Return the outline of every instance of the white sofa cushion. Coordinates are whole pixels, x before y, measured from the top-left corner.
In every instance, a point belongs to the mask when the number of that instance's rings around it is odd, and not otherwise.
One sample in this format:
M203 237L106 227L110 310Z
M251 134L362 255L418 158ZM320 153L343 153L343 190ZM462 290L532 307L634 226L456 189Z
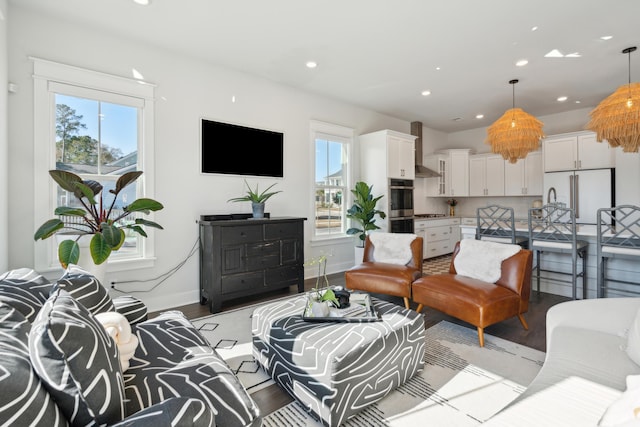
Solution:
M611 427L631 425L640 425L640 375L629 375L627 378L627 389L620 398L615 401L608 407L598 425L601 427Z

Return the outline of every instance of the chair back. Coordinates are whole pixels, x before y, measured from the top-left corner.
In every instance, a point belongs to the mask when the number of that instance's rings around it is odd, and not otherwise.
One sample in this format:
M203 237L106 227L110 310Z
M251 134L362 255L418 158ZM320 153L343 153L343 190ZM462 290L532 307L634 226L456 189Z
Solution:
M407 266L418 270L422 273L423 271L423 238L417 235L410 245L412 255L410 261L406 264ZM364 252L363 257L363 262L375 262L375 248L368 235L365 240Z
M552 203L543 206L542 208L533 208L528 210L529 236L529 248L534 250L534 247L543 248L557 252L577 252L577 244L575 214L575 210L556 203Z
M621 253L626 249L640 249L640 207L632 205L622 205L614 207L597 209L597 245L598 255L599 257L603 246L614 248L619 248Z
M520 306L525 312L528 307L531 289L531 284L533 257L532 251L527 249L521 249L520 251L503 261L501 267L501 277L496 284L511 290L520 296ZM456 242L449 269L450 274L457 274L454 263L456 257L460 250L460 242Z
M476 218L477 216L476 240L484 240L500 242L509 242L516 245L516 238L514 214L513 208L496 205L491 205L486 207L478 208Z

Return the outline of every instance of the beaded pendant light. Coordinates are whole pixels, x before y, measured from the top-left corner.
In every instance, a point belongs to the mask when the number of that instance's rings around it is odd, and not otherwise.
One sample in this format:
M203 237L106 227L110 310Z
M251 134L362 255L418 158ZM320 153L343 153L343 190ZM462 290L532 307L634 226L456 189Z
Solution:
M515 79L509 81L513 88L513 96L512 109L507 110L502 116L487 128L487 138L484 142L491 145L491 151L497 154L501 154L503 158L511 163L516 163L518 159L522 159L526 157L529 152L536 151L540 144L540 139L544 137L542 130L543 123L533 116L520 109L515 107L515 85L519 80Z

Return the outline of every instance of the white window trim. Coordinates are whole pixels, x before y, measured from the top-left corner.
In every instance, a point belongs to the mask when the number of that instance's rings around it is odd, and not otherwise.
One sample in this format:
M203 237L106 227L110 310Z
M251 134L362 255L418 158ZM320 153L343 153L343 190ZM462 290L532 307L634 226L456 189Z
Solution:
M347 170L345 171L346 177L346 189L352 188L353 174L353 158L355 134L355 129L322 121L310 120L310 143L312 148L309 150L311 158L310 164L311 182L312 188L310 200L310 213L309 218L315 218L315 139L319 136L336 137L346 140ZM315 236L315 219L312 222L311 243L327 242L332 241L353 239L345 233L341 234L330 235L326 237ZM347 204L350 198L346 193L343 199L343 204ZM344 225L348 227L348 222Z
M54 193L56 184L49 176L48 171L55 168L55 130L50 125L55 117L54 96L49 88L59 84L63 84L110 93L116 98L120 95L139 98L143 106L140 130L143 149L138 159L144 182L144 197L154 198L155 171L154 166L154 117L155 85L136 80L94 71L33 57L29 57L34 63L34 225L37 227L52 217L55 207ZM151 267L155 264L155 241L153 229L146 229L148 237L141 239L143 258L116 260L108 260L108 272L112 272ZM59 271L61 267L54 255L55 238L50 238L43 241L34 242L34 268L41 273ZM149 219L153 220L153 214Z

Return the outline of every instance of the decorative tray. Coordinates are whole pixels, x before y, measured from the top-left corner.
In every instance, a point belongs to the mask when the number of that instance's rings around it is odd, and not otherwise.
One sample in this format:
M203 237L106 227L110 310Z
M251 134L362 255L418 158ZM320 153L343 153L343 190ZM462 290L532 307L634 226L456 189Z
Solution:
M351 293L349 299L350 305L345 308L339 308L331 307L327 316L316 316L312 311L311 306L311 302L308 297L302 316L303 320L313 322L350 322L354 323L363 322L371 322L380 321L381 319L371 301L370 295L366 293Z

